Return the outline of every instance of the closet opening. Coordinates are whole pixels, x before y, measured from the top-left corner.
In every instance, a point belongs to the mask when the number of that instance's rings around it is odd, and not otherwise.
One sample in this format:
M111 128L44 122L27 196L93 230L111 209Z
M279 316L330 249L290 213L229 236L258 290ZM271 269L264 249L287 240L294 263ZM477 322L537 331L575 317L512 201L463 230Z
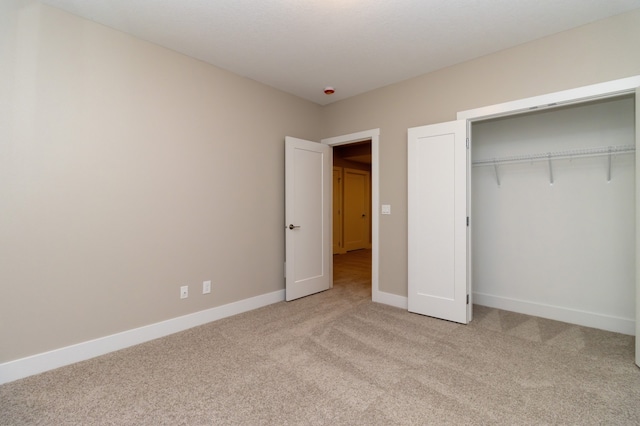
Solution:
M636 250L636 162L635 158L636 130L635 94L629 93L610 97L525 112L470 121L470 212L472 223L470 241L472 296L476 304L628 334L635 334Z

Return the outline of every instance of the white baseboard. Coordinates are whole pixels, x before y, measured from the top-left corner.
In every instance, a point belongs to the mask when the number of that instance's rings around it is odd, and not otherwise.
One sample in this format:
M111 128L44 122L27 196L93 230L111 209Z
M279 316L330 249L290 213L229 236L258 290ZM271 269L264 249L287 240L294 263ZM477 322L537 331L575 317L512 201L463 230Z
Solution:
M64 366L89 359L165 336L214 321L282 301L284 300L284 289L274 292L179 317L142 327L42 353L12 361L0 364L0 384L6 383Z
M408 309L408 301L407 297L397 295L380 291L374 291L372 297L373 302L380 303L396 307L403 309Z
M571 309L564 307L543 304L474 292L473 297L474 304L526 314L589 327L631 335L635 335L635 320L596 313Z

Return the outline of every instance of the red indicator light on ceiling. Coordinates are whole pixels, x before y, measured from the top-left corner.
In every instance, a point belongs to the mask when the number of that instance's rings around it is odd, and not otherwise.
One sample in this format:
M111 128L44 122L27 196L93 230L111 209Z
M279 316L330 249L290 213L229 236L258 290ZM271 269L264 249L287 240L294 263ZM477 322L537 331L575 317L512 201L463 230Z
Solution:
M334 93L335 91L336 90L332 87L328 86L326 88L325 86L324 92L326 95L330 95Z

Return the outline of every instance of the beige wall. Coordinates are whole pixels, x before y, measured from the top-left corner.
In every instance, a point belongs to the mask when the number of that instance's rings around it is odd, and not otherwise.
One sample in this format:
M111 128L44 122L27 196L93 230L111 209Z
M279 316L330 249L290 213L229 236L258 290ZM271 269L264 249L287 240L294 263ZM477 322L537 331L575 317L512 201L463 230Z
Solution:
M10 0L0 4L0 115L0 363L243 299L283 289L284 135L319 140L320 107L311 103L146 42L34 2ZM202 280L213 281L211 296L201 295ZM189 299L179 300L179 286L190 285Z
M284 237L281 224L284 213L283 141L285 134L312 140L380 127L381 203L393 204L393 215L381 217L380 290L406 296L406 128L455 119L456 111L633 75L640 74L640 55L636 54L640 31L640 12L627 14L355 97L323 108L214 67L32 1L3 0L0 9L0 363L278 290L283 288ZM210 296L199 295L203 279L214 282ZM192 296L179 301L179 286L189 284Z
M402 296L407 296L407 128L454 120L457 112L465 110L640 74L640 10L601 21L393 85L323 107L323 138L374 128L380 128L380 204L391 204L393 214L380 216L380 290Z

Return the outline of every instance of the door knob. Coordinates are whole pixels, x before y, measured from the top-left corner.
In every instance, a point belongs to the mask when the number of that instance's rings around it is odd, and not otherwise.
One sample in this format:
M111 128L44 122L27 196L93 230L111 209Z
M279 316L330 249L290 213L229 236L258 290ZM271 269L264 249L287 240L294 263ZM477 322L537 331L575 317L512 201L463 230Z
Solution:
M291 230L295 229L300 228L300 226L296 226L296 225L291 224L287 227Z

